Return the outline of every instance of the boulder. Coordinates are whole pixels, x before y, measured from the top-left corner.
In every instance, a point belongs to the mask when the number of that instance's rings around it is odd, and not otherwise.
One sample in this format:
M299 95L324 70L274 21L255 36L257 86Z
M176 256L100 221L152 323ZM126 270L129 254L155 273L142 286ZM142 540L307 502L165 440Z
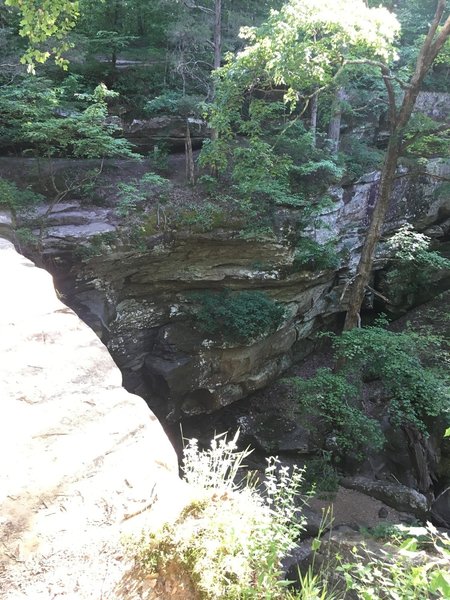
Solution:
M135 146L136 150L142 153L146 153L155 149L155 147L164 147L171 150L184 150L186 135L187 125L189 125L192 144L194 149L200 148L202 143L208 136L208 132L207 123L203 120L190 117L186 119L178 116L163 115L147 119L135 119L130 123L122 123L122 127L123 135Z
M0 448L2 459L0 479L0 598L11 600L46 600L54 597L80 600L98 598L137 600L154 596L140 594L138 581L124 590L124 580L129 581L132 565L123 548L123 536L154 528L178 513L188 492L178 477L176 455L161 426L142 399L127 392L121 385L121 374L99 339L71 310L57 299L50 275L17 253L10 242L0 238L0 269L3 279L0 303Z
M438 495L434 501L431 506L431 515L436 523L441 526L446 528L450 528L450 487L448 487Z
M356 490L375 498L394 508L398 511L411 513L423 519L428 511L428 505L426 497L415 490L402 485L386 481L374 480L359 476L354 477L347 477L341 478L340 483L345 488Z

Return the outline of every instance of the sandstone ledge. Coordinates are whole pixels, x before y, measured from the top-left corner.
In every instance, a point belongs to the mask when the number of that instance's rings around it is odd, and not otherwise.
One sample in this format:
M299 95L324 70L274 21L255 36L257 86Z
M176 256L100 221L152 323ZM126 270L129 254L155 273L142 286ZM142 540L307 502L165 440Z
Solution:
M0 299L0 599L17 600L63 598L73 600L142 597L138 585L125 590L123 584L130 566L123 554L120 541L123 535L154 526L177 512L185 494L177 473L176 455L159 423L142 399L127 392L121 385L121 374L105 348L91 330L69 309L57 299L50 276L15 251L10 242L0 238L0 270L3 282Z

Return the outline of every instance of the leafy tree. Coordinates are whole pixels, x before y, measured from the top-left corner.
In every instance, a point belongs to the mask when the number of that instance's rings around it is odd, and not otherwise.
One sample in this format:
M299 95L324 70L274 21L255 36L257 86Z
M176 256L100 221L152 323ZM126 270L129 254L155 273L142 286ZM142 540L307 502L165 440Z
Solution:
M29 72L34 72L35 63L44 63L52 54L55 58L56 63L67 69L67 63L60 55L70 46L65 39L68 32L75 26L79 13L79 4L77 0L43 0L36 2L29 0L5 0L5 5L17 8L20 12L20 27L19 32L21 36L27 38L29 46L21 59L22 63L27 64ZM44 48L43 44L49 40L55 40L52 48Z
M360 308L364 299L365 289L369 281L376 247L381 235L383 223L389 204L398 161L405 148L405 133L411 118L414 106L424 80L439 53L450 36L450 15L441 26L447 4L445 0L438 0L434 17L419 53L413 75L409 80L404 82L400 80L403 89L402 100L398 103L393 83L395 77L385 61L378 64L387 91L389 107L389 139L376 200L369 228L365 240L356 274L350 289L345 325L345 329L350 329L358 324Z
M383 7L371 8L361 0L354 2L325 0L319 4L313 0L291 0L279 11L273 11L268 21L258 29L249 28L242 33L249 43L247 47L219 71L217 98L210 120L221 136L215 148L211 146L206 148L206 160L224 169L223 156L229 146L236 143L236 133L243 133L249 138L249 148L254 148L261 131L262 119L259 120L260 131L255 131L252 112L259 101L257 97L274 95L274 88L292 111L305 111L312 99L331 86L338 85L345 73L350 67L363 66L378 72L385 87L389 109L389 139L375 208L357 272L349 288L346 328L354 327L358 323L360 307L370 275L375 247L379 239L392 188L398 160L407 147L417 143L417 128L413 133L407 129L417 97L426 76L450 35L450 17L441 25L446 8L446 0L438 0L433 20L419 52L413 76L406 70L395 73L390 66L397 55L394 43L399 33L399 23L393 14ZM262 150L267 157L274 146L267 144ZM430 125L421 127L430 136ZM249 117L244 116L245 127L235 125L242 123L245 111Z

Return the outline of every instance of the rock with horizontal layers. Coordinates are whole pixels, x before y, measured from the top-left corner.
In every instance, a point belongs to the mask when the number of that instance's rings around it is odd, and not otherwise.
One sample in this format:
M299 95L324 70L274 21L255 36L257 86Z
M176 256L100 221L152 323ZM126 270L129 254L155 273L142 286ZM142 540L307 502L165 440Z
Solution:
M74 313L57 299L50 275L17 253L10 242L0 238L0 271L4 280L0 296L0 449L1 457L0 488L0 598L7 600L46 600L56 597L69 600L153 598L151 590L141 595L141 583L132 579L132 564L124 552L121 540L125 534L139 534L141 530L155 527L178 512L188 492L179 478L175 453L161 426L142 399L127 392L121 385L121 374L99 339Z
M187 126L189 125L191 141L194 148L200 148L202 143L208 136L208 132L207 123L203 120L190 117L184 118L176 116L163 115L147 119L135 119L129 123L122 123L123 135L128 139L139 152L144 153L152 150L156 147L163 147L172 150L183 150L185 145Z
M359 476L341 478L340 483L345 488L356 490L381 501L399 511L411 513L422 518L428 513L428 505L426 497L422 494L413 489L407 487L403 485L382 480L374 480Z
M47 266L56 274L58 286L67 301L102 337L123 373L127 388L141 393L162 418L211 412L242 398L273 380L297 358L305 356L314 347L316 331L332 323L346 308L349 284L354 274L376 196L380 173L374 172L366 175L353 185L331 191L333 202L325 211L316 230L298 231L299 209L275 208L273 233L253 237L245 236L231 225L204 232L168 225L164 230L146 234L137 248L120 245L121 225L113 210L84 207L75 210L69 206L53 216L49 232L42 241L44 252L52 254ZM224 291L262 291L285 309L285 318L276 331L269 330L256 339L227 342L199 331L192 316L196 308L192 293ZM383 232L386 238L409 220L420 230L433 228L436 244L445 241L449 231L446 224L450 216L447 196L436 193L441 177L450 171L450 163L430 161L426 173L412 176L403 169L399 170ZM117 242L102 242L91 259L61 260L78 246L89 245L84 217L92 212L96 224L103 209L105 226L118 229ZM335 238L331 265L297 264L296 249L298 235L321 244ZM381 242L374 265L372 288L377 287L390 302L390 309L402 310L405 306L394 307L388 291L380 289L380 272L390 261L389 249ZM368 290L365 308L373 306L374 294Z

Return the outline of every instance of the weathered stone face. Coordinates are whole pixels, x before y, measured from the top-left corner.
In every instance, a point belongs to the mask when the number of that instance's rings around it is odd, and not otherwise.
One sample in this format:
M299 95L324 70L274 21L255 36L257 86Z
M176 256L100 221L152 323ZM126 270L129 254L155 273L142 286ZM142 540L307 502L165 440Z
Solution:
M102 337L124 374L126 385L154 402L161 414L177 420L181 416L214 411L264 386L288 368L295 356L303 356L311 350L314 333L338 314L345 310L348 281L354 274L376 196L379 174L375 172L365 176L357 183L344 189L332 189L334 204L321 216L321 225L301 234L322 244L331 238L336 241L335 249L339 265L336 269L313 269L296 265L293 238L297 213L284 208L277 208L275 236L263 239L243 239L236 230L224 228L205 233L186 231L164 231L147 236L140 250L117 247L105 248L99 256L83 261L58 266L59 259L74 244L89 243L89 232L79 238L54 236L65 228L82 227L80 213L95 214L94 223L101 221L98 210L69 207L51 215L51 227L43 239L43 255L52 257L53 272L67 301ZM260 338L232 343L200 333L191 317L196 304L191 299L192 292L224 290L262 290L285 308L285 319L276 332ZM385 237L407 222L413 222L420 230L433 231L434 240L441 241L448 237L450 213L449 198L435 193L441 176L450 171L448 163L430 162L427 175L411 177L403 169L399 172L384 230ZM120 231L120 224L112 211L103 211L103 225ZM384 267L389 259L385 245L381 244L375 263L376 272ZM367 295L369 306L374 297ZM75 217L78 225L69 223Z
M145 153L161 146L174 150L184 150L187 128L189 125L191 140L192 144L194 148L199 148L204 140L208 137L208 131L206 122L200 119L196 119L190 117L186 119L181 117L164 115L146 119L136 119L129 123L121 123L123 134L133 145L140 152Z
M160 425L143 400L127 392L121 385L121 374L99 339L71 310L57 299L50 275L17 253L11 243L0 237L0 269L4 282L0 296L0 445L1 460L0 481L0 597L22 600L57 597L81 600L104 597L110 599L153 598L152 594L140 595L138 582L122 595L123 579L127 580L132 561L123 556L122 537L126 534L136 534L161 524L166 517L175 516L187 492L179 479L175 453Z

